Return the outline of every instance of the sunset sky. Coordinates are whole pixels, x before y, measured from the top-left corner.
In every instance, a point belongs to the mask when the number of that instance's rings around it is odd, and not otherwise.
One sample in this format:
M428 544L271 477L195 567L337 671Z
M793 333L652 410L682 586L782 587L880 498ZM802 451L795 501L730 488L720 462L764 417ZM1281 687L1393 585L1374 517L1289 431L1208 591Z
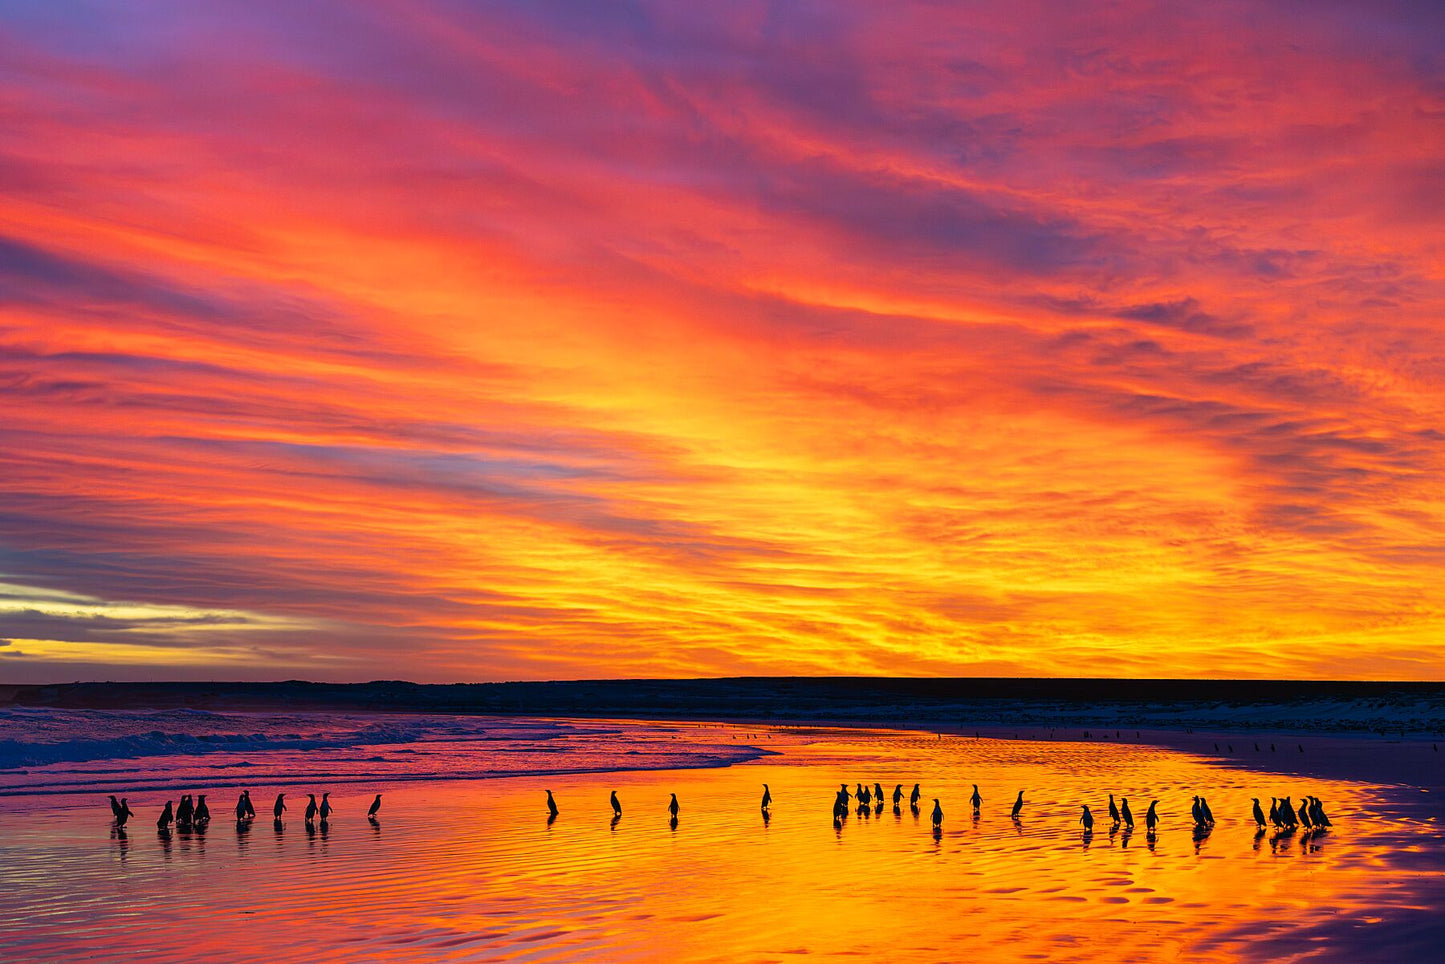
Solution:
M1445 678L1445 6L1435 2L991 3L83 2L7 2L0 26L0 682L151 678L486 679L791 674Z

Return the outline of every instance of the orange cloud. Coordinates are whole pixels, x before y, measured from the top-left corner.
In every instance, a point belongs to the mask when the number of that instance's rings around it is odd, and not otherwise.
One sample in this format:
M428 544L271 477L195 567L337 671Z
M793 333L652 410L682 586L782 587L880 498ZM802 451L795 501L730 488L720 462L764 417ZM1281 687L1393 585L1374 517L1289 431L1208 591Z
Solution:
M9 135L0 149L0 583L0 662L10 678L185 675L463 678L799 673L1443 677L1432 647L1442 639L1442 261L1437 228L1445 182L1439 14L1412 5L1338 4L1302 23L1280 12L1182 8L977 5L966 11L864 2L823 15L732 5L713 10L393 2L365 9L219 3L145 12L101 4L86 20L39 8L4 25L0 99ZM96 623L126 605L242 618ZM70 594L92 608L71 614L41 604Z

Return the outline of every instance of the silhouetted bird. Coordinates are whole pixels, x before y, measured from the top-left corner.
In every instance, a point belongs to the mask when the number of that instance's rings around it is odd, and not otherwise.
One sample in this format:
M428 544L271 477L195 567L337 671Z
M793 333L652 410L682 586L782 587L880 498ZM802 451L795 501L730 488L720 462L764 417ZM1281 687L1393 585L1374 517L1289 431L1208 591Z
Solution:
M1191 811L1195 826L1198 827L1204 825L1204 818L1199 796L1195 795L1192 799L1192 804Z
M178 805L175 811L175 820L177 824L183 824L188 825L192 822L194 809L191 796L188 794L182 796Z
M871 803L871 793L869 789L859 783L856 794L860 807L868 807Z
M378 812L381 806L382 795L378 792L368 810L367 814L368 818L374 818Z
M1269 822L1276 827L1280 827L1282 823L1279 817L1277 797L1271 797L1271 805L1268 816Z
M209 823L211 816L206 800L206 794L199 794L195 808L193 818L195 822L200 824Z
M551 790L546 790L546 803L550 818L555 817L559 814L559 810L556 804Z
M1311 813L1317 826L1332 827L1332 822L1326 814L1323 808L1322 802L1318 797L1313 797ZM122 803L124 807L124 801Z
M1211 827L1215 824L1215 820L1211 810L1205 798L1201 796L1199 799L1201 809L1204 819L1206 825Z
M1111 793L1109 797L1108 811L1112 824L1117 825L1121 822L1121 817L1119 809L1115 802L1114 795Z
M120 805L120 812L116 819L117 826L123 828L130 817L134 815L129 807L127 798L121 798Z
M245 792L243 791L238 798L235 808L235 816L238 822L245 819L247 815L247 804Z
M1128 804L1127 798L1121 798L1121 812L1122 818L1127 828L1133 829L1134 825L1134 819Z
M275 820L280 820L282 815L287 809L284 801L285 793L279 793L273 806L273 816Z
M120 804L116 796L111 794L109 797L109 803L114 819L119 820L122 812Z
M873 789L873 799L880 808L884 803L884 793L880 783L875 782Z
M917 808L919 802L921 798L920 784L915 783L910 795L910 807Z
M622 814L622 807L619 801L615 790L612 790L610 796L610 803L614 812L614 816L620 818Z
M319 816L322 821L327 821L334 808L329 802L329 792L325 792L322 796L319 809Z
M171 801L167 801L162 813L157 822L157 827L162 830L168 829L170 824L174 821L174 813Z
M1157 810L1157 800L1153 800L1146 812L1146 830L1152 834L1157 826L1158 819Z
M1079 822L1080 822L1086 832L1092 831L1094 824L1094 819L1088 805L1082 805L1082 814Z
M676 794L672 792L670 802L668 806L668 811L673 818L677 817L679 810L679 805L677 799Z
M896 785L892 795L892 802L895 809L899 808L904 797L901 784Z
M314 794L308 794L308 806L305 808L304 817L305 822L309 823L313 822L318 812L318 805Z
M977 785L972 785L973 791L970 799L971 807L975 814L979 812L981 807L982 799Z
M1302 745L1303 744L1298 744L1298 750L1299 754L1304 752Z
M944 817L944 814L938 798L934 798L935 806L932 813L932 822L934 827L940 827Z
M1264 813L1260 804L1259 798L1252 798L1253 804L1253 816L1258 826L1262 828L1266 826L1266 818Z
M1021 812L1024 804L1024 791L1020 789L1016 800L1012 807L1011 816L1017 818Z
M1298 820L1295 815L1292 802L1289 796L1280 799L1278 810L1278 815L1281 822L1286 828L1295 828L1298 824Z
M1297 809L1298 820L1304 827L1309 828L1312 826L1312 818L1308 806L1308 799L1306 796Z
M769 809L772 801L770 790L767 784L763 784L764 788L764 793L761 799L760 809L765 811Z

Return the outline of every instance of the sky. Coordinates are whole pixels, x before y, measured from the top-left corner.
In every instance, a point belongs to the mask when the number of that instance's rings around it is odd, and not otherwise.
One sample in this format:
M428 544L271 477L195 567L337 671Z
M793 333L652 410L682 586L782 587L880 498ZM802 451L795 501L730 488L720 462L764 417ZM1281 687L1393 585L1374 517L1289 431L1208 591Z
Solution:
M124 2L9 0L0 14L0 680L189 679L468 680L822 674L1445 679L1445 6L1429 2L736 2Z

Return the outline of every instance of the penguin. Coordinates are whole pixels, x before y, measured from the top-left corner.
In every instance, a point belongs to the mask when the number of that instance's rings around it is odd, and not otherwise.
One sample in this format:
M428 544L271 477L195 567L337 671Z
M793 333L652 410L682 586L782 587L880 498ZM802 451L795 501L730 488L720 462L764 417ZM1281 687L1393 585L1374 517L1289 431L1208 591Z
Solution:
M158 829L163 830L168 830L170 825L174 820L174 813L171 801L167 801L162 813L157 822Z
M981 808L982 799L976 784L972 785L973 791L970 800L971 806L974 814L978 814Z
M248 789L243 792L246 811L246 815L248 819L254 819L257 815Z
M861 784L858 785L856 794L860 807L867 807L871 805L871 793L869 789Z
M944 815L941 805L938 798L934 798L935 807L932 812L932 823L935 828L941 827Z
M330 815L333 811L333 808L329 802L329 792L323 793L319 809L319 816L322 821L327 821Z
M127 798L121 798L120 805L120 812L116 819L117 826L123 828L130 817L135 816L129 807Z
M679 805L677 799L676 794L672 792L670 802L668 806L669 813L673 819L677 818L679 810Z
M761 799L761 804L760 809L764 811L768 810L770 807L772 798L771 797L770 790L767 784L763 784L764 788L764 793Z
M1158 822L1157 807L1157 799L1151 802L1146 813L1146 831L1152 834L1155 830Z
M1266 824L1266 820L1265 815L1260 804L1259 798L1252 798L1253 802L1253 806L1252 810L1254 818L1258 827L1263 828Z
M308 804L304 813L304 819L306 823L312 823L317 815L318 807L314 794L308 794Z
M192 824L194 808L192 801L191 795L187 794L182 796L178 805L175 811L175 822L179 825L187 825Z
M1295 814L1291 798L1287 796L1280 799L1279 810L1279 817L1286 827L1292 829L1298 826L1298 820Z
M1311 797L1311 814L1314 820L1315 826L1328 827L1332 826L1332 823L1324 811L1322 801L1316 797Z
M881 784L875 782L873 790L873 798L879 807L883 806L884 802L884 793Z
M1211 810L1205 798L1201 796L1199 799L1201 811L1206 825L1211 827L1215 825L1215 820Z
M120 821L122 810L119 801L115 795L110 795L108 799L113 816L116 821Z
M549 815L554 818L559 815L559 810L556 804L551 790L546 790L546 803Z
M1016 819L1020 814L1024 804L1024 791L1020 790L1011 811L1011 816Z
M1121 810L1122 818L1126 827L1131 831L1134 827L1134 819L1126 798L1121 798L1122 805Z
M287 809L284 801L285 793L279 793L273 806L273 818L280 821L282 815Z
M1113 793L1110 793L1109 800L1108 811L1112 824L1116 826L1120 824L1121 820L1120 812L1115 802Z
M247 819L247 803L245 793L243 790L238 799L234 811L236 820L239 822Z
M911 792L910 799L910 807L916 809L921 798L920 784L915 783Z
M374 818L378 812L381 806L381 801L382 795L378 792L368 810L367 814L368 818Z
M1086 833L1093 831L1094 821L1093 816L1088 805L1082 805L1082 814L1079 821Z
M1271 797L1271 805L1268 816L1269 822L1277 828L1281 826L1281 822L1278 811L1278 805L1277 798Z
M1301 824L1307 828L1312 828L1312 819L1308 807L1308 797L1302 799L1301 803L1297 810L1298 819Z
M1194 796L1191 808L1192 817L1196 826L1203 826L1203 816L1198 796Z
M192 819L198 824L202 824L209 823L211 816L206 800L206 794L199 794Z
M892 802L895 809L899 809L904 796L902 789L902 784L896 785L892 795Z
M615 790L612 790L610 796L610 803L616 818L620 818L622 815L622 807L619 801Z

